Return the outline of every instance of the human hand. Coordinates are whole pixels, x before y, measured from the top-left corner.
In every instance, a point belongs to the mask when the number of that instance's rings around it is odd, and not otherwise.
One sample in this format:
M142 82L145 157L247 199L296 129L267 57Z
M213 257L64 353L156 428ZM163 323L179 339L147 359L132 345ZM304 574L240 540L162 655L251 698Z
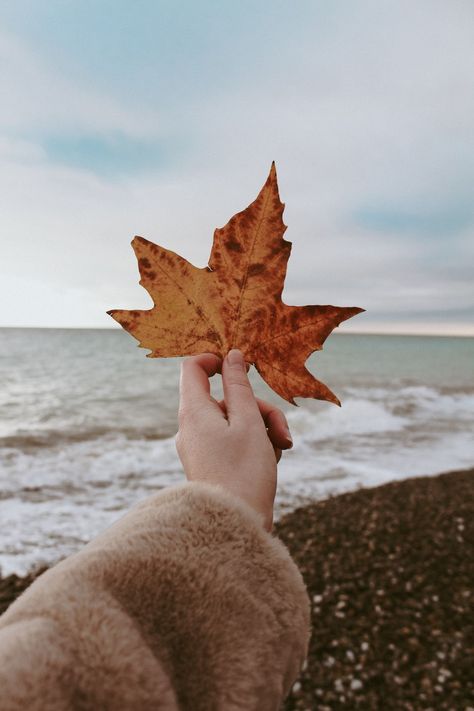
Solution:
M246 365L241 352L233 349L223 361L215 355L205 354L188 358L182 364L180 385L179 428L176 440L176 447L188 480L221 485L244 500L264 517L264 527L271 532L273 520L273 505L276 492L277 476L277 462L281 455L281 450L291 448L292 442L285 416L277 407L255 397L246 373ZM211 396L209 378L222 371L224 398L220 403Z

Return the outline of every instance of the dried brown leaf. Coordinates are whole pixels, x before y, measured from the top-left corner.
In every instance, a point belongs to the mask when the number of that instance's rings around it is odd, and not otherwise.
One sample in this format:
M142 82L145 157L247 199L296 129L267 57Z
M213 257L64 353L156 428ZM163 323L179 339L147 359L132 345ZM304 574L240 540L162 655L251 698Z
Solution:
M114 310L107 312L139 341L140 346L151 350L147 357L169 357L191 355L208 352L224 357L231 348L240 348L246 361L253 364L269 386L283 398L295 405L294 397L311 397L340 404L339 399L304 367L310 353L321 349L326 338L339 323L364 310L356 307L316 306L287 306L281 299L291 246L283 237L286 227L282 220L284 206L279 197L275 165L273 164L266 182L255 201L244 210L233 216L224 228L216 229L208 267L197 268L177 254L141 237L135 237L132 243L138 262L141 278L140 284L148 291L154 303L150 310Z

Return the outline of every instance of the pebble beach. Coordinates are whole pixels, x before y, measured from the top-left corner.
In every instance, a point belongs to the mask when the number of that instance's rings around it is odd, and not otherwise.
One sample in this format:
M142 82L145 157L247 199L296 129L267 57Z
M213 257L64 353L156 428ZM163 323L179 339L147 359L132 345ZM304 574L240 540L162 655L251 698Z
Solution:
M307 667L294 687L282 710L333 711L338 709L389 710L473 711L474 700L474 468L427 478L416 478L338 496L295 511L275 526L277 533L286 544L303 575L312 601L312 636Z

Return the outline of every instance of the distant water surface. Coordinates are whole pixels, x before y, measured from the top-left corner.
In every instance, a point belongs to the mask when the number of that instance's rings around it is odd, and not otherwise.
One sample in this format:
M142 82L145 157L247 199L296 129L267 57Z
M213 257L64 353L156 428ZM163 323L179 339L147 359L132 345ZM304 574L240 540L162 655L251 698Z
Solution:
M179 359L148 359L130 335L118 330L0 329L0 572L23 572L42 562L51 563L73 551L127 510L134 502L164 487L184 480L174 445L178 396ZM410 476L431 474L474 465L474 338L453 338L347 335L338 333L328 338L323 351L310 357L308 367L342 399L342 409L323 402L299 399L300 408L291 407L271 392L253 369L250 376L259 396L277 402L287 413L295 442L294 450L285 454L280 464L276 515L312 499Z

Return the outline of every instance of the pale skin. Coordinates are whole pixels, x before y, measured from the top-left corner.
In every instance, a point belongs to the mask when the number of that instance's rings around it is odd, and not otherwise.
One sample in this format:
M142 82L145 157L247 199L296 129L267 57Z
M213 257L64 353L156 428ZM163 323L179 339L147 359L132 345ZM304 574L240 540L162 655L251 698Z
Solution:
M292 442L285 414L277 407L255 397L247 376L247 368L242 353L234 348L223 361L215 355L205 354L188 358L182 364L180 385L179 428L176 440L176 447L188 480L218 484L245 501L262 516L265 529L271 533L273 522L273 507L277 484L277 464L283 450L291 448ZM217 373L222 373L224 399L219 402L211 396L209 378Z

